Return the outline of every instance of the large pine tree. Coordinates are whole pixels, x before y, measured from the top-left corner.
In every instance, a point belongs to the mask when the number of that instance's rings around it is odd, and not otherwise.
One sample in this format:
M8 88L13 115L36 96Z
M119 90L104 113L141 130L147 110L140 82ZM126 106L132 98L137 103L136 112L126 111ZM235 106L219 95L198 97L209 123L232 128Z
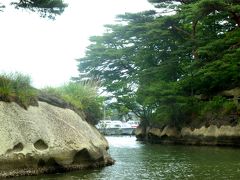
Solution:
M169 12L163 15L152 11L133 14L129 13L118 16L124 24L112 25L108 25L106 33L101 36L96 36L91 38L92 44L88 47L85 58L79 59L79 71L88 73L102 80L102 84L113 97L117 99L117 105L120 107L125 107L139 116L146 125L154 125L158 124L162 125L169 124L176 126L193 121L202 114L207 111L205 107L211 107L207 110L211 111L216 107L220 110L225 105L230 107L226 114L236 111L236 106L228 105L228 102L214 97L225 90L240 86L240 66L239 62L240 32L239 28L240 4L238 0L181 0L177 1L163 0L149 0L149 2L154 3L156 7L163 8L159 12ZM209 102L202 102L199 97L206 97ZM220 106L213 105L219 102ZM210 101L213 98L215 102Z

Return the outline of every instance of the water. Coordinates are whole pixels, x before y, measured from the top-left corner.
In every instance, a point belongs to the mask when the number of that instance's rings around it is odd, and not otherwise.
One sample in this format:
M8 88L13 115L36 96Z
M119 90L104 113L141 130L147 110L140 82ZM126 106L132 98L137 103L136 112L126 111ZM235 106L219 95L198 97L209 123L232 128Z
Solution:
M13 178L20 180L51 180L55 179L60 180L75 180L79 179L88 180L136 180L149 179L153 180L166 179L168 180L177 179L240 179L240 149L217 147L178 146L166 145L157 145L143 144L136 141L135 137L129 137L107 137L110 144L110 149L109 151L111 155L116 161L115 165L107 167L101 169L67 173L63 174L47 175L32 177Z

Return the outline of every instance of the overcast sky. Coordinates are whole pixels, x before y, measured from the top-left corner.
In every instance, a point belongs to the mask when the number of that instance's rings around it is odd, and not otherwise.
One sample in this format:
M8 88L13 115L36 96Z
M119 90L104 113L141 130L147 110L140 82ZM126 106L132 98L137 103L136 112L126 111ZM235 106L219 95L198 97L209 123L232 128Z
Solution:
M32 78L33 86L40 88L47 86L58 86L68 81L73 76L78 75L76 59L83 56L86 48L89 43L88 38L93 35L99 35L104 32L103 24L113 24L116 14L123 14L126 12L136 12L153 9L153 6L146 1L148 0L100 0L68 0L69 6L62 15L57 17L55 21L41 18L36 14L28 11L16 10L12 7L7 7L4 12L0 12L0 21L1 25L0 32L0 73L5 72L13 72L17 71L25 74L29 74Z

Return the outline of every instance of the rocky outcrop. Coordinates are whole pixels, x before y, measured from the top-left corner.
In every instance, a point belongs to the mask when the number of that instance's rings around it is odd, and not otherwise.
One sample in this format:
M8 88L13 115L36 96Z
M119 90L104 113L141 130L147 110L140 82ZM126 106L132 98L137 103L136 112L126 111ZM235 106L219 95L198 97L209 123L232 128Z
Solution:
M75 170L86 168L96 167L109 165L115 163L107 153L108 143L104 137L93 127L85 121L76 113L70 109L57 107L44 102L40 102L38 107L30 106L27 111L15 103L0 102L0 156L0 177L16 176L21 175L30 175L53 172Z
M52 94L46 93L48 92L40 91L38 89L38 98L37 96L38 101L45 102L51 105L62 108L67 109L65 108L70 109L77 113L78 115L84 119L86 118L85 114L80 110L71 104L67 102L60 97Z
M235 127L227 126L222 126L218 128L218 127L214 125L210 125L209 127L202 127L198 129L194 129L192 130L189 128L182 128L181 133L182 136L196 136L213 137L240 137L240 126L233 126Z
M141 128L136 128L134 132L134 133L136 136L137 137L139 138L137 139L144 139L146 137L146 133L145 129Z
M240 88L239 87L232 89L223 91L220 93L218 94L220 95L227 98L227 99L231 99L237 104L239 104L240 102Z
M178 130L175 128L167 126L162 129L158 128L146 128L145 132L144 129L140 127L135 131L139 133L137 134L136 135L138 140L146 141L154 143L182 144L199 145L208 145L231 146L240 146L240 125L234 126L224 126L218 127L214 125L210 125L209 127L204 127L193 129L186 127L185 127L180 130Z

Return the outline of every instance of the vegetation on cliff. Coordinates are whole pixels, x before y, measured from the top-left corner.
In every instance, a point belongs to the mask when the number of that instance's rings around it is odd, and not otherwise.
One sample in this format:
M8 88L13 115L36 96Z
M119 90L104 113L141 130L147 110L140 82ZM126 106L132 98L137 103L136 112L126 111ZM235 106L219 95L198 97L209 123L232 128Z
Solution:
M12 73L10 74L1 74L0 77L0 101L13 102L15 102L26 109L29 105L33 105L37 104L37 91L31 85L31 79L29 76L19 73Z
M148 11L134 14L128 13L118 16L119 21L124 22L120 24L106 25L106 33L100 36L92 36L90 39L92 43L87 49L85 57L79 59L79 72L86 73L101 80L103 87L116 99L115 106L120 110L124 109L133 112L142 119L142 125L163 126L167 124L178 127L185 125L196 126L214 124L218 125L225 124L238 124L240 111L239 104L240 91L233 95L227 95L226 90L237 89L240 87L240 65L239 61L240 53L240 5L238 1L232 0L188 0L190 1L149 0L149 2L154 3L157 7L166 9L160 9L161 13L153 11Z
M96 124L100 120L102 116L102 108L103 98L97 95L97 83L92 82L86 83L75 83L71 82L60 87L55 88L51 87L46 88L41 90L34 89L31 85L31 78L27 75L19 73L12 73L8 74L0 74L0 101L11 102L15 102L21 106L26 109L31 105L38 105L38 99L45 101L51 104L65 108L70 108L81 113L88 122L92 124Z
M97 83L93 82L94 81L90 81L87 83L75 83L71 82L64 85L56 88L48 87L42 90L43 92L47 92L49 94L57 97L60 98L69 103L77 109L75 110L80 110L84 112L85 118L89 123L93 124L97 124L97 123L101 118L103 114L102 112L102 108L103 98L98 95L97 90Z

